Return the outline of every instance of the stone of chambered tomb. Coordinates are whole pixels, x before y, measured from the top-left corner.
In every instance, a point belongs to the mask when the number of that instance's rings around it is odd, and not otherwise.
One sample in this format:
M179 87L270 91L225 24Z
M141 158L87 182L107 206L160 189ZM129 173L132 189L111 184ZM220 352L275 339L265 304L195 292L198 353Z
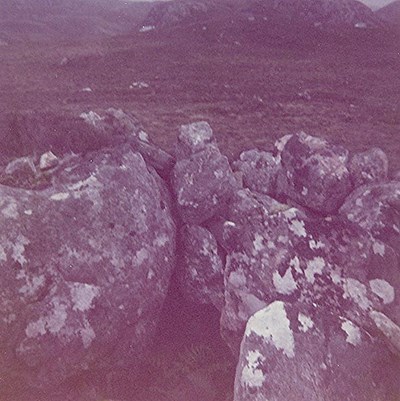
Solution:
M206 121L181 126L173 155L157 147L134 116L114 108L100 112L88 111L72 118L75 140L64 144L57 138L28 144L29 153L10 159L1 174L0 197L0 397L24 401L48 400L97 401L111 385L114 372L126 371L128 378L139 377L160 322L171 311L163 307L171 291L180 291L183 303L214 307L220 317L218 330L237 364L232 392L234 401L391 401L400 400L400 175L389 176L388 157L377 147L355 155L347 149L302 132L282 137L271 150L245 149L234 162L220 151L212 130ZM56 124L55 118L27 116L21 124L21 132L35 126L37 132L46 132L46 124ZM98 140L79 151L77 144L86 134ZM70 385L78 376L85 384L78 388ZM62 127L69 125L63 116Z

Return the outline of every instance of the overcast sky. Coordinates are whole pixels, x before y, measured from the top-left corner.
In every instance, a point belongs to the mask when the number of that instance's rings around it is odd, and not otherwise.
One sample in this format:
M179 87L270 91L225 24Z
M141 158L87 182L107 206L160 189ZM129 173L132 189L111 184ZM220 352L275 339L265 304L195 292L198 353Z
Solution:
M372 8L375 9L382 7L392 2L394 0L358 0L360 1ZM153 0L125 0L128 1L155 1ZM167 0L162 0L165 1Z

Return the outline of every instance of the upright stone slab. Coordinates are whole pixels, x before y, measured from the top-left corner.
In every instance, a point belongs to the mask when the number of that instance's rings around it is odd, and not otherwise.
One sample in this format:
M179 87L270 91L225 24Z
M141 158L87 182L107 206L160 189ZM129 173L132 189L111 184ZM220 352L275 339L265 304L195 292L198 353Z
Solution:
M201 224L216 215L225 212L233 191L239 186L233 174L227 158L220 153L212 138L208 124L196 123L181 129L177 150L178 160L172 171L171 180L178 211L184 223L195 225Z

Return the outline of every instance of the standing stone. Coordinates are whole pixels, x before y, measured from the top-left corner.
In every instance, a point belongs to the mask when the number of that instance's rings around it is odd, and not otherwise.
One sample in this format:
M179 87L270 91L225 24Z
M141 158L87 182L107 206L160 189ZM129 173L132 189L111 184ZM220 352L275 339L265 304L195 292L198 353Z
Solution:
M238 184L227 159L212 142L212 138L209 130L203 128L207 126L203 123L198 123L193 126L182 128L179 142L177 146L178 160L172 171L171 179L178 210L184 223L198 225L225 211L230 198L233 192L238 186Z

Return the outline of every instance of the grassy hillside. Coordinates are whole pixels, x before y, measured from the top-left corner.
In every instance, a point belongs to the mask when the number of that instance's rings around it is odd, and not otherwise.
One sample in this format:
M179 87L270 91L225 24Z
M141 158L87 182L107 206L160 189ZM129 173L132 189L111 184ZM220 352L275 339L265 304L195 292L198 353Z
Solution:
M194 120L207 119L216 131L225 153L232 157L241 149L252 147L269 148L277 137L300 130L330 138L357 150L379 145L389 154L393 168L400 168L399 152L400 110L398 95L400 61L398 55L400 40L394 36L360 32L358 36L341 36L331 40L316 37L311 33L301 41L291 36L282 39L277 35L268 37L255 35L251 30L240 36L239 31L231 30L224 38L214 34L215 27L211 25L205 28L193 27L193 32L173 32L168 36L158 36L154 33L130 35L114 39L46 44L6 46L1 47L0 85L2 132L7 129L6 114L33 109L77 114L85 110L118 107L135 112L156 141L166 149L170 148L175 138L178 125ZM148 88L139 88L133 84L142 81L148 84ZM62 59L69 59L63 66ZM91 92L82 90L91 87Z

